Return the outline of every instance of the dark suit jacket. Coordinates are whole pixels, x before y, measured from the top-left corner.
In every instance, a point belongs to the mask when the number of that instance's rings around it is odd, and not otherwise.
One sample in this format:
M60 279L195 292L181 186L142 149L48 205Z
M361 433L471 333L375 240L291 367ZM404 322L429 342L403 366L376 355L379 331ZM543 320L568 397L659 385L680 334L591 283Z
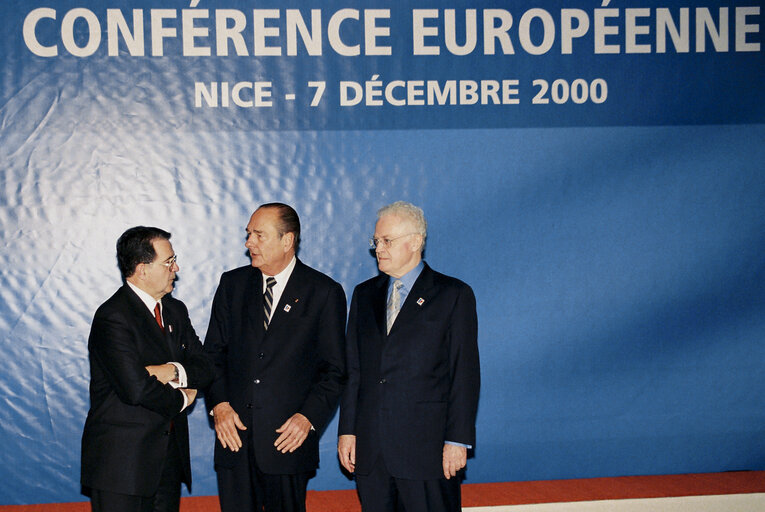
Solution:
M317 469L319 456L318 443L319 434L333 416L345 379L345 342L346 298L341 286L325 275L307 266L298 260L279 302L275 307L268 331L264 330L262 274L257 268L246 266L223 273L213 302L212 313L204 347L214 361L216 374L214 382L206 392L206 404L209 409L222 402L229 402L249 431L239 432L245 446L236 453L224 448L216 438L215 465L233 468L240 457L247 457L249 435L254 441L254 451L260 471L272 474L293 474ZM303 445L291 454L280 454L273 445L278 435L275 431L289 418L299 412L306 416L316 430L311 432Z
M389 276L382 274L357 286L352 297L347 334L348 384L341 400L339 433L356 435L356 474L368 474L378 457L382 456L389 473L394 477L419 480L443 478L442 455L445 440L475 446L475 427L480 381L475 297L470 287L463 282L434 271L426 264L405 300L390 333L386 336L386 305Z
M182 392L163 384L145 370L145 366L162 364L172 361L182 364L187 374L189 387L196 389L206 386L213 377L212 367L192 326L185 305L168 295L162 298L165 333L160 329L152 313L126 283L95 312L88 344L91 376L90 387L90 408L85 424L82 441L81 482L85 487L125 494L151 496L156 492L168 446L169 432L172 420L183 462L184 481L191 489L191 473L186 412L179 413L183 403Z

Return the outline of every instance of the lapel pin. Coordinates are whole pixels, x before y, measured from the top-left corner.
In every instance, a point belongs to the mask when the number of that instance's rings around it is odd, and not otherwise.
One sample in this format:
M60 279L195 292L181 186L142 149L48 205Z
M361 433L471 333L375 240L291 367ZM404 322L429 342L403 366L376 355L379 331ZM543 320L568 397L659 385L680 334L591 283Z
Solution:
M168 325L168 329L171 334L173 331L172 325Z
M424 304L425 300L421 297L417 300L417 304L420 306L422 306Z
M286 312L289 312L291 308L292 307L288 304L286 305L285 305L283 309L285 313Z

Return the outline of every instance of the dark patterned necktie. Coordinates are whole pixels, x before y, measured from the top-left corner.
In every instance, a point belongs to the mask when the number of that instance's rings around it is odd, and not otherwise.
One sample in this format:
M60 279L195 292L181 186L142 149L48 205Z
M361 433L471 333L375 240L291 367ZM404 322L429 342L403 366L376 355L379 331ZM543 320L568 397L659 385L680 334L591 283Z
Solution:
M273 298L273 288L276 284L276 281L274 277L268 277L266 281L266 289L264 293L264 329L267 330L268 328L272 306Z

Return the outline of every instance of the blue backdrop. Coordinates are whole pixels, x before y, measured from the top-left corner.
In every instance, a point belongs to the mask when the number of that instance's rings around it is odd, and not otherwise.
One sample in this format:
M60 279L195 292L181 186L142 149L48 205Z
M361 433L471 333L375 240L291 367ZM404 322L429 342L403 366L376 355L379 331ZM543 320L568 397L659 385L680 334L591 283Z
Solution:
M455 0L436 9L428 1L360 2L352 9L339 2L207 0L184 2L10 0L0 23L0 346L7 359L0 375L0 504L79 501L79 439L88 406L87 336L93 312L120 284L113 244L126 227L149 223L172 231L181 271L174 295L187 303L199 335L206 331L212 297L221 271L245 264L244 228L252 210L265 201L284 201L296 206L304 226L300 258L341 282L349 297L354 285L377 272L366 245L378 207L401 198L422 206L430 223L426 259L435 269L468 281L477 294L483 379L475 456L469 463L468 482L765 469L765 343L765 100L762 1L694 2L686 9L651 0L634 7L581 0L504 3ZM214 435L200 406L190 415L195 495L217 494L211 457ZM322 465L311 489L351 488L336 462L334 422L322 438Z

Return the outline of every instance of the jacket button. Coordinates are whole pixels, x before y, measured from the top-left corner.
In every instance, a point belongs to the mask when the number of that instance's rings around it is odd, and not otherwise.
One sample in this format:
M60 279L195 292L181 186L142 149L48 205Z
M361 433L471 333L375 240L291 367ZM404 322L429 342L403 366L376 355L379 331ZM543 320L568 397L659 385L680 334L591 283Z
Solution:
M248 409L252 409L253 407L254 406L250 403L248 403L247 405L246 403L246 408Z
M258 359L262 359L264 358L264 354L262 351L261 353L259 353L258 357L260 358Z
M260 379L255 379L254 382L255 384L259 384L261 383Z
M380 380L379 382L380 384L384 384L388 381L384 378Z

